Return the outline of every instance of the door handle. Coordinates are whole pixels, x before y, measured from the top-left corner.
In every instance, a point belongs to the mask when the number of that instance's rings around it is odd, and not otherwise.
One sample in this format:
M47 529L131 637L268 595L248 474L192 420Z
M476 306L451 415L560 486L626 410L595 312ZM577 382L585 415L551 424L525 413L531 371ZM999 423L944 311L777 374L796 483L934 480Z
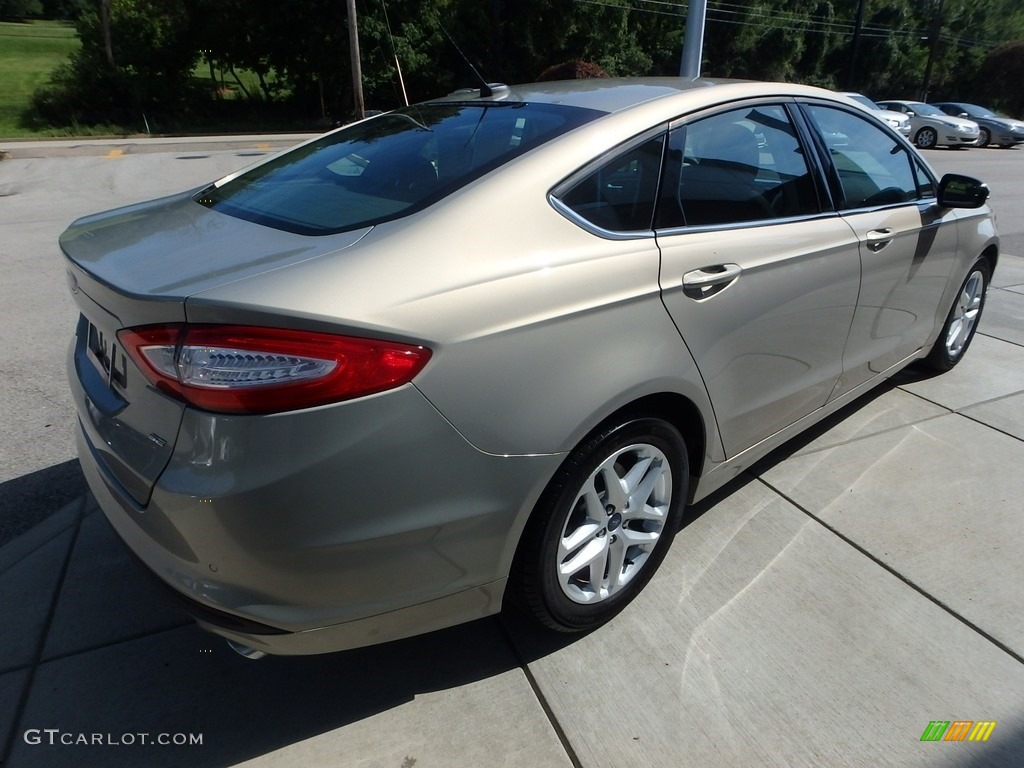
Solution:
M739 276L743 268L737 264L719 264L688 272L683 275L682 283L685 294L693 298L705 298L724 289Z
M889 228L882 228L868 232L865 239L867 247L874 252L879 251L890 243L894 238L893 230Z
M738 264L721 264L692 271L684 274L682 282L685 288L700 288L730 282L741 273L742 269Z

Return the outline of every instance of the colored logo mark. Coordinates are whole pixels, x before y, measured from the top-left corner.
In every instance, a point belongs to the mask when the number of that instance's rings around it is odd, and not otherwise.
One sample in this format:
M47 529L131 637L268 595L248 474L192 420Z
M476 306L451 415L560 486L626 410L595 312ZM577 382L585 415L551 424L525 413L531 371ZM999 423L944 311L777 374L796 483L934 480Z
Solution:
M996 721L930 721L919 741L987 741L991 735L997 723Z

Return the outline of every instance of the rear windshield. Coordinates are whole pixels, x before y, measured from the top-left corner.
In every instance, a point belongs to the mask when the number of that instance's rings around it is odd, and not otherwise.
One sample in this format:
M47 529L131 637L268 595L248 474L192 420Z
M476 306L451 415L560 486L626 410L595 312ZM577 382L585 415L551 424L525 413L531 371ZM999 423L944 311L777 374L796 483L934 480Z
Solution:
M357 229L410 214L429 205L493 169L555 137L602 115L599 111L561 105L512 103L448 102L408 107L367 120L330 134L257 167L219 186L214 185L197 194L194 200L212 209L274 228L306 235L322 235Z

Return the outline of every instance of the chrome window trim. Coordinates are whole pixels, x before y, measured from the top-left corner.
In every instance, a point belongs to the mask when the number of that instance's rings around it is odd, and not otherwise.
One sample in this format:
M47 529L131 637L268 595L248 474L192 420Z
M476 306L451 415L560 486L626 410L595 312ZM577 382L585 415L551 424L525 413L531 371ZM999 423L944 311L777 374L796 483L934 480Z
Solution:
M933 188L937 191L938 179L934 171L912 143L897 130L882 121L864 119L873 117L852 109L847 104L816 97L795 99L807 128L813 137L816 151L823 166L822 170L826 177L835 208L840 213L862 212L892 208L909 205L933 204L937 197L935 191L930 197L921 194L920 187L916 185L916 168L922 169L927 177L932 180ZM879 128L906 150L917 190L917 197L913 200L876 206L864 206L856 208L842 208L842 200L834 199L837 190L832 189L832 183L841 184L838 191L842 192L841 183L837 177L831 178L837 172L829 154L823 145L812 117L804 112L809 108L817 105L837 109Z
M774 224L816 220L838 214L831 198L831 192L812 139L808 134L810 128L799 123L805 118L797 106L800 102L796 97L787 95L755 97L723 102L696 110L674 118L669 124L667 151L674 131L699 121L733 110L763 106L779 106L785 111L797 142L803 151L807 170L813 181L820 211L789 217L777 217L710 225L684 225L680 227L655 228L656 235L680 234L686 232L720 231L729 229L765 226ZM663 161L663 181L665 168Z
M757 219L753 220L709 225L685 225L681 227L674 227L655 230L655 237L666 237L692 233L726 231L741 229L750 229L762 227L796 223L842 217L838 211L825 211L819 213L799 216L780 218Z
M704 107L679 116L670 121L668 127L670 132L691 123L723 112L750 107L763 106L767 105L784 107L796 103L797 99L791 95L779 95L775 96L760 96L722 102L714 105ZM794 124L794 131L798 130Z
M562 202L559 198L555 197L553 192L549 192L548 197L549 204L558 212L574 224L588 232L604 239L621 241L628 240L653 238L655 234L654 229L627 231L619 231L607 230L597 226L577 213Z
M592 234L610 240L624 240L654 238L654 229L619 231L607 230L596 225L577 213L559 198L588 175L615 157L659 136L667 136L667 124L661 123L610 148L561 180L550 189L547 196L549 204L559 213L578 226ZM662 166L658 184L660 189Z

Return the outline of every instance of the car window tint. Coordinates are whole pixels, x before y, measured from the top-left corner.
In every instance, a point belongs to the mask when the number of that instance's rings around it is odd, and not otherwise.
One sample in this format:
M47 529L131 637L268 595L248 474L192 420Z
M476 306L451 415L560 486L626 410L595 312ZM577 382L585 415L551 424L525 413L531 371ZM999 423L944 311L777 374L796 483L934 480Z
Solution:
M670 134L668 166L658 213L658 228L725 224L809 215L820 211L813 180L795 131L784 108L775 104L733 110L674 129Z
M600 116L603 112L568 106L514 102L448 102L407 107L339 130L256 167L220 185L205 189L195 197L198 203L233 216L298 234L321 235L361 228L412 213L440 199L495 168L561 134Z
M914 170L917 183L918 194L919 198L932 198L936 196L936 192L935 185L930 175L926 172L921 163L914 161Z
M647 231L651 229L657 193L663 148L664 136L659 136L621 153L591 172L560 196L561 202L585 220L602 229L618 232Z
M829 153L837 176L842 208L847 209L899 203L916 200L919 196L918 185L909 149L879 126L857 115L838 109L821 105L808 105L807 110Z

